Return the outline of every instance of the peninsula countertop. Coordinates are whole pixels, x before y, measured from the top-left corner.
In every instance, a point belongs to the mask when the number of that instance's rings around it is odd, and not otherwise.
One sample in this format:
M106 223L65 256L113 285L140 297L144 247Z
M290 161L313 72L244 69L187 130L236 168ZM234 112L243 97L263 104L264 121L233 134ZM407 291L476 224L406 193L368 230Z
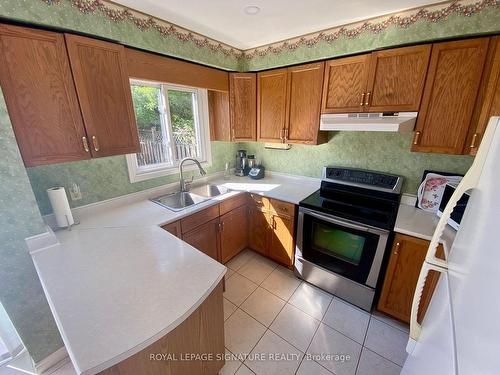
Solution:
M103 370L138 352L168 333L183 321L203 302L224 276L227 268L164 230L159 226L179 219L244 191L256 193L296 204L319 188L320 180L272 175L261 180L252 180L247 177L233 177L228 180L216 178L207 182L222 184L234 191L178 212L171 211L152 202L148 198L170 192L173 186L119 198L73 210L80 222L72 231L56 231L56 244L32 252L32 256L43 287L66 347L77 373L91 375Z

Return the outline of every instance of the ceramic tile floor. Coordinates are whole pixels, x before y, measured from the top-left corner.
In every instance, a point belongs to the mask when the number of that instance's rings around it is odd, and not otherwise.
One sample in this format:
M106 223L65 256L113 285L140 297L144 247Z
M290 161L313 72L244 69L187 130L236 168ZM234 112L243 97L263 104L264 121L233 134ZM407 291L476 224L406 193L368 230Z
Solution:
M408 327L378 313L370 314L295 277L291 271L274 263L252 251L246 250L226 264L230 270L226 276L226 290L224 294L225 337L227 354L232 358L221 371L220 375L240 375L244 374L269 375L273 374L280 375L388 375L399 374L406 357L405 349L408 337ZM344 360L333 360L324 355L342 355Z

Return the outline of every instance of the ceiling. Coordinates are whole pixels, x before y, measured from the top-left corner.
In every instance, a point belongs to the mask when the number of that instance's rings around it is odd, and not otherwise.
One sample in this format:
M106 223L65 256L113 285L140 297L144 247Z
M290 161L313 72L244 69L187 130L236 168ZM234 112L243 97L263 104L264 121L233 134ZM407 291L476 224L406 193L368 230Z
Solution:
M249 49L333 27L419 6L435 3L437 1L421 0L310 0L305 1L293 0L114 0L115 2L154 16L240 49ZM257 15L249 15L244 12L246 6L256 6L261 9Z

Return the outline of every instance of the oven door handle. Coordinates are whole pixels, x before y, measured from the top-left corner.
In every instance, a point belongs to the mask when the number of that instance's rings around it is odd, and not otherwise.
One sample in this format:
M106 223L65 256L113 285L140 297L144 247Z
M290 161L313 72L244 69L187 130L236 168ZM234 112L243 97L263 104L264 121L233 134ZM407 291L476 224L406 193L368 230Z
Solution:
M330 215L324 215L311 210L306 208L300 207L299 212L324 220L331 223L358 230L373 233L379 234L388 233L388 231L381 229L375 228L368 226L363 226L352 223L348 221L342 220Z

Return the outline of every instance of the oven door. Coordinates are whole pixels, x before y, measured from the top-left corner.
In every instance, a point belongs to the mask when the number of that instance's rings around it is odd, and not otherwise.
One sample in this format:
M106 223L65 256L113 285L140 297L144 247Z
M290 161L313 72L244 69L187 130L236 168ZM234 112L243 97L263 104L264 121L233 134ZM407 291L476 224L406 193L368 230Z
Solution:
M362 284L375 288L387 243L389 232L385 230L354 222L334 216L321 213L300 206L299 210L297 240L297 256L328 270Z

